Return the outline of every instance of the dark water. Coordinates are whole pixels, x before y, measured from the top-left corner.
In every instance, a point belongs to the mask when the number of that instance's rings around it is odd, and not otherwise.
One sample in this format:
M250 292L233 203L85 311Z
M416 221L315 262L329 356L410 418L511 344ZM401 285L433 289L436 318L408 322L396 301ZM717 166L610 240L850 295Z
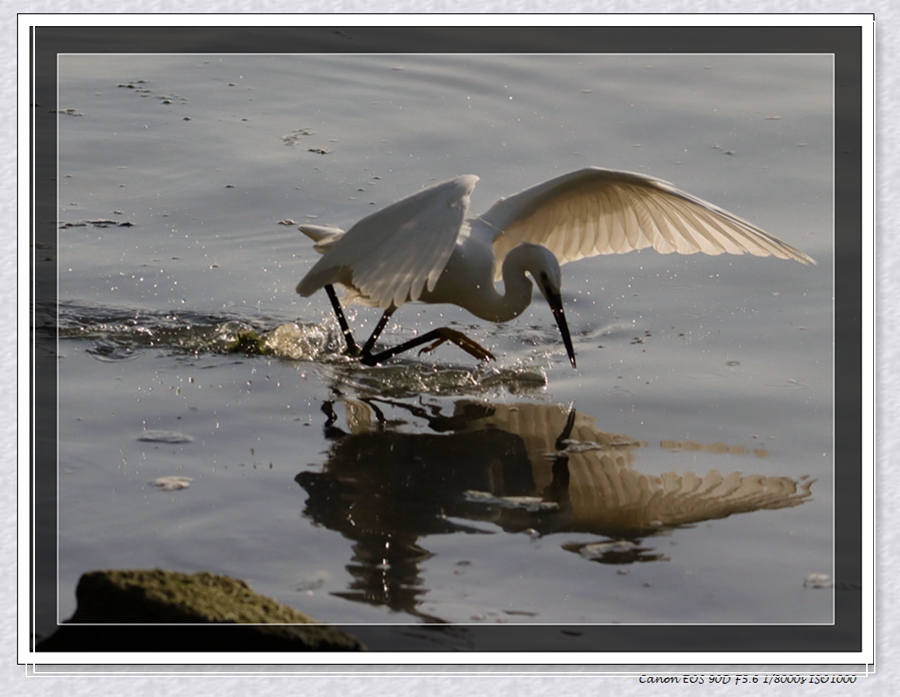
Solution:
M808 573L832 574L833 482L831 65L825 58L792 56L732 57L147 56L62 57L59 126L59 620L72 615L77 577L95 568L154 567L227 573L324 621L346 624L830 623L833 591L803 587ZM580 365L572 371L542 302L508 325L481 324L457 308L404 306L384 336L389 343L449 322L499 356L485 366L452 347L369 370L343 357L325 296L301 299L292 290L317 255L288 220L345 225L433 181L470 171L482 177L472 199L475 211L532 183L590 164L651 173L747 218L816 258L817 266L745 257L675 257L643 252L564 266L564 297ZM166 491L150 482L169 476L190 478L188 488ZM371 310L352 311L354 326L374 322Z

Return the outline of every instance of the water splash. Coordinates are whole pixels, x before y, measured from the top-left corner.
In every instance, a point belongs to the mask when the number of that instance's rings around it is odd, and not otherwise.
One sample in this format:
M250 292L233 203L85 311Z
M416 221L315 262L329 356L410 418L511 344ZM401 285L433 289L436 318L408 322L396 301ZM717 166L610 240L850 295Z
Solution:
M520 360L510 365L491 363L451 364L440 361L429 362L405 355L381 366L367 367L343 353L343 339L333 323L273 322L265 327L265 318L250 323L247 318L225 314L216 315L186 312L150 312L138 309L89 307L74 303L62 303L57 308L44 308L38 331L57 334L60 339L88 341L86 351L97 360L108 362L138 359L148 349L157 349L172 355L233 354L248 356L269 356L285 360L314 363L324 381L339 383L361 394L376 394L397 397L421 394L464 395L504 391L514 394L532 394L544 390L547 384L546 370L532 360Z
M248 355L268 355L295 360L318 360L338 349L338 336L317 324L285 323L269 329L259 328L242 318L181 312L150 312L120 308L91 308L70 303L59 305L58 322L55 326L50 312L41 312L42 322L37 328L43 332L57 331L59 339L81 339L91 341L87 351L96 358L103 361L130 360L138 357L141 349L156 348L176 354L233 353Z

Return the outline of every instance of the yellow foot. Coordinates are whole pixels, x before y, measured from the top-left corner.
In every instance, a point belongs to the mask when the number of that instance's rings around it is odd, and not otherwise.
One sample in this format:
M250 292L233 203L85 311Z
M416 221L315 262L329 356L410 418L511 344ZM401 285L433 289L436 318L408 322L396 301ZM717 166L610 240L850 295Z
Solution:
M429 353L447 341L452 342L471 355L480 360L495 360L494 355L489 351L460 332L447 327L443 327L435 330L439 337L434 343L420 350L418 354Z

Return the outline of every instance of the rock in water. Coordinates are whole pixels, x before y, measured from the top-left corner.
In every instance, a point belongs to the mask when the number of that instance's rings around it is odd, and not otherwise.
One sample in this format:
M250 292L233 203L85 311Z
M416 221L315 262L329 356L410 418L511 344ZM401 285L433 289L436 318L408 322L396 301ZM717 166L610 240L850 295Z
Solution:
M205 572L190 574L155 569L96 571L83 574L76 589L78 605L75 613L56 633L36 646L37 651L312 651L341 651L366 649L357 638L335 628L320 624L301 612L254 592L244 581Z

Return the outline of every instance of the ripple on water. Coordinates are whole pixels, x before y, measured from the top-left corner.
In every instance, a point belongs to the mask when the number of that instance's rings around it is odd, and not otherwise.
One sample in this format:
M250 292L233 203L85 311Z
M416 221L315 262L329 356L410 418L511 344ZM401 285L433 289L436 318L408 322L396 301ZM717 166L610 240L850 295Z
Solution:
M323 377L336 380L364 394L375 394L394 397L405 397L421 394L444 395L468 395L500 390L505 390L513 394L533 393L543 390L547 383L546 375L542 369L529 366L498 367L491 365L457 366L445 364L425 364L407 360L368 368L353 360L328 366L329 375Z
M192 442L194 440L191 436L176 431L158 430L144 430L138 437L137 440L145 442L149 442L171 444L180 444Z

